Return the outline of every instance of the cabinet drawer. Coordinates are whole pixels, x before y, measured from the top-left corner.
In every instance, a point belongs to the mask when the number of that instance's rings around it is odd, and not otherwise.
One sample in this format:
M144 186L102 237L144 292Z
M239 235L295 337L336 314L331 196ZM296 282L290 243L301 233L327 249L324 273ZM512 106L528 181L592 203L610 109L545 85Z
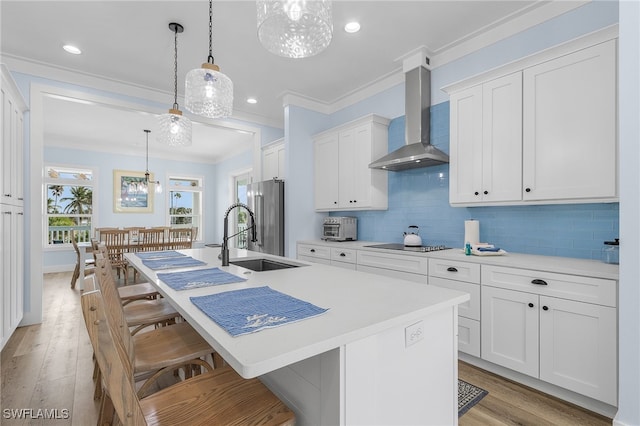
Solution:
M315 263L327 265L331 265L331 261L329 259L319 258L308 256L302 255L298 255L296 259L314 263Z
M480 357L480 322L478 321L462 317L458 317L458 350L460 351L476 357Z
M427 277L422 274L418 274L403 272L395 270L365 266L358 264L356 268L357 271L366 272L378 275L386 276L388 277L402 279L423 284L427 284Z
M351 249L335 248L331 248L331 260L334 261L350 263L356 263L357 250Z
M357 262L358 266L367 266L415 274L427 275L427 269L428 265L427 258L405 255L398 255L387 253L369 252L371 251L357 250ZM426 282L426 277L423 281Z
M429 259L429 277L437 277L479 284L480 282L480 264L437 259Z
M297 244L297 256L304 256L325 259L329 260L331 257L331 247L313 245L301 244Z
M478 284L468 283L434 277L430 276L428 280L429 284L442 287L465 292L470 294L470 300L459 305L459 316L475 320L480 320L480 285Z
M520 269L482 265L481 280L483 286L490 286L561 298L571 300L608 306L616 308L617 292L617 281L597 278Z

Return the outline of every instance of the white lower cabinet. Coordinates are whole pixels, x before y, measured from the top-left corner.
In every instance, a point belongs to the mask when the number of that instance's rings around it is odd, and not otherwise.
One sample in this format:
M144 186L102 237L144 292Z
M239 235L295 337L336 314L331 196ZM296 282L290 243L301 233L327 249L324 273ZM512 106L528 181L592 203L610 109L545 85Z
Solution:
M617 342L616 281L492 266L482 266L481 358L485 360L514 370L611 405L617 405ZM555 295L572 296L572 300Z
M334 247L329 247L321 245L309 244L297 244L297 258L300 260L339 267L346 269L356 270L356 255L357 251L353 249L340 248Z
M24 269L23 247L24 241L24 215L22 207L0 204L0 280L2 291L2 299L0 303L0 350L18 326L23 317L23 309L24 297L23 293Z
M370 273L392 277L425 284L427 283L428 258L411 256L382 252L360 251L357 252L357 270Z

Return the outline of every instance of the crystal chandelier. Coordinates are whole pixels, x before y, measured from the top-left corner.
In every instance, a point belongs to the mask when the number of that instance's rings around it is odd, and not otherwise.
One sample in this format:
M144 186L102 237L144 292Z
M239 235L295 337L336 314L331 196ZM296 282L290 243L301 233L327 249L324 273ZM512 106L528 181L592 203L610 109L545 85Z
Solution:
M233 83L225 74L221 73L219 67L214 64L214 59L212 53L212 1L209 1L209 54L206 63L202 64L201 68L193 69L187 74L185 84L185 106L187 110L195 114L210 118L221 118L231 116L233 107Z
M160 131L157 140L162 143L172 146L188 146L192 144L192 124L190 120L182 115L177 102L177 34L183 32L183 26L177 23L170 23L169 27L174 34L174 99L173 108L169 109L168 113L159 116L159 123Z
M332 4L330 0L257 0L257 21L258 37L263 46L270 52L283 57L294 58L303 58L313 56L321 52L330 44L332 37Z
M152 130L144 129L144 131L146 134L146 163L145 180L141 182L139 181L130 181L128 189L129 193L138 194L138 193L147 194L149 190L149 185L155 185L155 193L162 193L162 184L158 181L150 181L150 173L148 167L148 160L149 134Z

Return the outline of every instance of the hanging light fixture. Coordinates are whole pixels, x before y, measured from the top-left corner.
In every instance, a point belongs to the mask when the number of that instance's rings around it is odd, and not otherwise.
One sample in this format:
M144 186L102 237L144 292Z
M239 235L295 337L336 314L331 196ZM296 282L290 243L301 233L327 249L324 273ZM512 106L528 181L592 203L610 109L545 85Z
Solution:
M148 161L149 153L148 155L149 145L149 134L152 130L145 129L143 130L146 134L146 159L145 180L142 182L134 182L132 181L129 185L129 193L140 193L147 194L149 190L149 185L154 185L156 193L162 193L162 184L158 181L150 181L150 174L148 166Z
M177 102L177 34L184 31L183 26L177 23L170 23L169 27L174 34L174 101L172 109L167 113L159 116L159 120L160 132L157 138L159 142L172 146L188 146L192 144L192 124L190 120L182 115Z
M201 68L193 69L187 74L185 84L185 105L186 109L195 114L210 118L221 118L231 116L233 107L233 83L225 74L221 73L219 67L214 64L214 59L212 53L212 1L209 1L209 54L206 63L203 63Z
M294 58L303 58L313 56L324 50L331 42L333 29L332 20L332 0L257 0L257 22L258 38L264 47L270 52L283 57Z

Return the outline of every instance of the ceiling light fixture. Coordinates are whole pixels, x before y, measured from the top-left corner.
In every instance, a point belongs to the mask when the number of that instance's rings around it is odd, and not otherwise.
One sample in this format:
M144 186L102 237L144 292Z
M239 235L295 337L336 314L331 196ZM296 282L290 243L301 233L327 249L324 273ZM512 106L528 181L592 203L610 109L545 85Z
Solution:
M80 55L82 52L78 47L71 45L68 44L63 46L63 49L67 52L71 54L78 55Z
M192 144L192 124L190 119L183 116L179 108L177 101L177 34L184 31L183 26L177 23L170 23L169 27L174 34L174 100L173 107L165 114L160 115L158 119L160 130L157 140L162 143L172 146L188 146Z
M348 23L347 23L344 28L347 33L355 33L359 31L361 27L359 23L355 21L353 21Z
M210 118L221 118L231 116L233 108L233 83L225 74L221 73L219 67L214 64L214 59L212 53L212 1L209 1L209 54L206 63L203 63L201 68L193 69L187 74L185 82L185 105L186 109L195 114Z
M140 193L147 194L149 190L149 185L155 185L155 193L162 193L162 187L160 181L154 181L150 180L150 173L148 167L148 162L149 134L152 130L145 129L143 130L146 134L146 159L145 180L141 182L139 181L131 181L129 184L129 192L135 194Z
M257 0L257 22L258 38L264 47L270 52L283 57L294 58L303 58L313 56L324 50L331 42L333 29L332 18L332 0Z

